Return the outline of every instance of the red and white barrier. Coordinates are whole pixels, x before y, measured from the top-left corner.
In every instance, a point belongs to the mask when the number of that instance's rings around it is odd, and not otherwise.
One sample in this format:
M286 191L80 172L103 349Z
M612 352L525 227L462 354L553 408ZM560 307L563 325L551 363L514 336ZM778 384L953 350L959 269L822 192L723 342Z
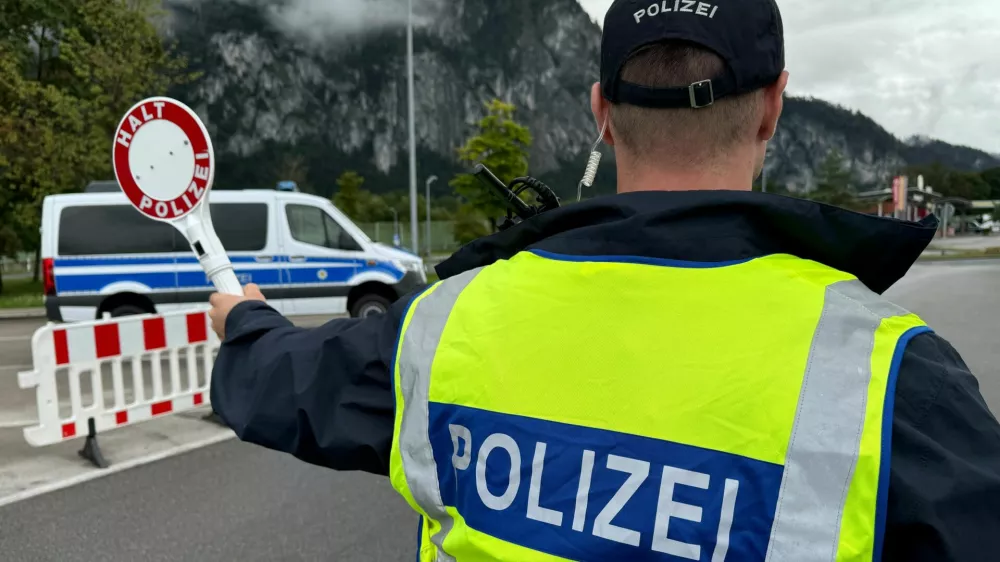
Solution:
M17 375L21 389L35 389L38 413L38 425L24 429L24 437L31 446L40 447L88 435L88 425L92 420L94 432L99 433L151 419L201 407L208 404L211 372L219 342L211 328L206 309L160 315L134 316L68 325L48 324L35 332L32 342L33 370ZM89 380L89 399L82 387ZM131 376L124 375L127 367Z

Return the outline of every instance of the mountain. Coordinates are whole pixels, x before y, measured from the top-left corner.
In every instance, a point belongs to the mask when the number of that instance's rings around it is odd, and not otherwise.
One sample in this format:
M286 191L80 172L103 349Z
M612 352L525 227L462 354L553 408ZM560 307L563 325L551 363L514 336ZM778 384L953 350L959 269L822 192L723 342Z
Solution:
M1000 166L1000 155L993 155L977 149L969 147L953 145L937 140L919 136L914 136L907 140L904 150L907 161L912 164L931 164L937 162L947 167L965 170L981 170Z
M172 17L164 32L203 76L171 93L203 116L215 142L218 164L216 184L221 188L266 187L281 179L295 179L317 193L332 194L337 175L350 168L367 177L366 187L383 193L408 187L406 45L404 0L284 0L277 4L260 0L163 0ZM564 195L574 193L597 133L589 109L589 87L599 76L600 29L574 0L417 0L419 23L415 33L416 125L420 177L449 178L462 170L454 155L481 116L484 103L497 96L518 106L517 118L529 127L534 137L530 170ZM964 170L1000 166L1000 160L982 152L937 141L903 143L865 116L818 100L790 98L767 167L769 184L779 183L794 191L813 187L813 172L831 149L841 150L861 184L882 184L903 165L937 160ZM613 158L607 157L597 183L601 192L614 192ZM434 185L437 194L451 191L444 180Z

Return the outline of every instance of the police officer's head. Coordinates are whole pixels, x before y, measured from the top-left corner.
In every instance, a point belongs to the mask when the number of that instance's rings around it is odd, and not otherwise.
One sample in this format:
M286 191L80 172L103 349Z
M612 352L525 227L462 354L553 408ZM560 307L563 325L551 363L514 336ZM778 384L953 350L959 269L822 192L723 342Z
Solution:
M710 173L745 176L745 182L730 189L749 188L762 167L768 140L772 139L782 107L782 97L788 77L784 69L783 25L775 0L616 0L606 16L602 46L601 81L592 90L592 107L599 126L608 121L607 143L614 144L621 176L637 169L669 171L685 174ZM619 189L639 189L643 187L620 185ZM699 186L674 186L679 189Z

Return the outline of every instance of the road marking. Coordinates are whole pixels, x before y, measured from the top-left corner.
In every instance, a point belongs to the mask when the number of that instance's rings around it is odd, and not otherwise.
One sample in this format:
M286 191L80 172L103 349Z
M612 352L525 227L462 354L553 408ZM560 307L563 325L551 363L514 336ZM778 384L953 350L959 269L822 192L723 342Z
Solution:
M37 418L32 420L10 421L0 421L0 430L9 429L20 429L26 427L32 426L38 423Z
M30 341L32 338L32 336L7 336L3 337L0 337L0 343L15 342L26 341Z
M201 448L221 443L236 438L235 432L227 431L225 433L146 456L114 464L106 469L96 469L92 472L82 474L60 481L51 483L31 489L25 490L0 498L0 508L45 494L57 491L137 467L152 463Z
M4 371L8 370L15 371L28 371L32 370L33 366L31 365L0 365L0 371Z

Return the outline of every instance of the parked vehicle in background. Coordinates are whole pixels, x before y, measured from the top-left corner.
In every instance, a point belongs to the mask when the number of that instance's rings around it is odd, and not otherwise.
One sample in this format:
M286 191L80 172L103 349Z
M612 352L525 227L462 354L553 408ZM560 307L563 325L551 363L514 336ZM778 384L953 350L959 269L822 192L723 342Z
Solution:
M374 242L327 199L300 193L281 183L275 190L212 191L209 201L213 223L242 283L258 283L273 307L286 316L351 314L356 317L382 313L398 298L426 284L425 264L418 256ZM106 313L119 316L172 311L206 303L213 288L183 236L170 225L150 220L135 211L114 182L100 182L83 193L48 196L44 200L42 214L42 269L47 313L50 320L71 322L100 318Z

